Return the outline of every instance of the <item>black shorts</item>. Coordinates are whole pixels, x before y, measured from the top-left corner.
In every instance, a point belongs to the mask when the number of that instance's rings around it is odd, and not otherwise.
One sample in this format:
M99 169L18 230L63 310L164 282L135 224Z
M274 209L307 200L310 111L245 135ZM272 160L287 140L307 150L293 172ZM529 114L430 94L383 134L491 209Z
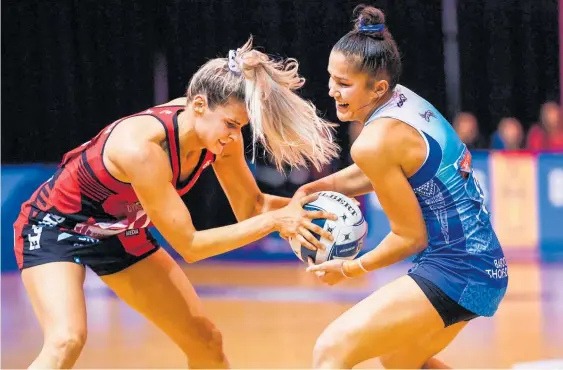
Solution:
M27 268L52 262L71 262L87 266L100 276L112 274L121 271L143 259L158 250L159 246L156 240L146 228L128 230L122 233L102 239L97 239L55 227L26 224L15 228L15 253L20 270Z
M444 293L442 290L429 280L414 273L408 273L408 275L417 283L441 317L444 323L445 327L447 327L462 321L469 321L479 316L478 315L464 308Z

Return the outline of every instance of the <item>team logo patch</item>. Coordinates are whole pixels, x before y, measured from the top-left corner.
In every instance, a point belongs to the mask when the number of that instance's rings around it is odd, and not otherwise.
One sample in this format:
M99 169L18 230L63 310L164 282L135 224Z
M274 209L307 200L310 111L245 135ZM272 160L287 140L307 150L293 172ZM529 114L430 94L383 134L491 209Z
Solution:
M130 230L126 230L125 232L125 235L126 237L138 235L140 233L139 229L134 229Z
M428 110L423 113L419 113L420 116L428 122L430 122L430 119L433 118L437 118L431 110Z
M398 98L397 107L401 108L407 100L407 97L403 94L399 94Z

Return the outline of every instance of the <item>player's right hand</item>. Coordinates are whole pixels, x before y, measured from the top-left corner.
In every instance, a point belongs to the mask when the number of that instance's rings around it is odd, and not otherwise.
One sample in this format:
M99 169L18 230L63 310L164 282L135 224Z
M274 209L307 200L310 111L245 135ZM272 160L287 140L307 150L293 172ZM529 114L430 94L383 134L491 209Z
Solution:
M294 197L288 205L280 209L273 212L275 228L284 239L290 237L301 243L301 245L311 250L324 250L324 246L320 242L312 233L315 233L328 240L333 240L332 234L312 222L313 219L323 219L338 220L336 215L322 210L308 211L303 209L304 205L317 199L319 194L312 194L298 198Z
M313 272L322 282L332 286L340 282L346 278L343 272L342 268L345 261L339 259L335 259L324 262L318 265L314 264L310 258L308 262L307 272Z

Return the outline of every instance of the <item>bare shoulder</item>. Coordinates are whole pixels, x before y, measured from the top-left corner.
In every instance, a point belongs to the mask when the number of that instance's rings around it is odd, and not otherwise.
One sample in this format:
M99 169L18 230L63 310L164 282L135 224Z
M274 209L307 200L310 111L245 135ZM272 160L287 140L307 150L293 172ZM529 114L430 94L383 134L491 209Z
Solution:
M165 139L166 135L165 130L161 123L156 117L149 115L141 115L128 118L118 123L112 131L105 148L106 151L119 151L125 148L131 149L138 147L145 142L153 142L158 143Z
M185 106L187 102L187 99L184 97L178 97L180 98L176 98L168 102L161 104L157 105L157 107L170 106Z
M426 149L424 141L416 129L401 121L390 118L380 118L365 126L357 139L354 143L351 149L352 158L357 162L368 161L375 164L379 162L384 162L387 164L395 164L404 168L407 173L411 172L411 167L415 169L419 168L426 155Z
M405 134L403 127L403 123L397 120L389 118L381 118L371 122L363 128L360 134L352 146L351 150L352 156L375 155L375 154L388 156L392 156L395 152L399 150L402 143L402 138Z
M141 170L143 166L147 166L154 162L157 163L163 163L167 168L167 154L161 146L166 137L164 128L158 119L149 115L141 115L128 118L120 122L112 131L107 141L104 149L103 158L104 163L109 172L117 179L124 182L131 182L128 173L137 169Z

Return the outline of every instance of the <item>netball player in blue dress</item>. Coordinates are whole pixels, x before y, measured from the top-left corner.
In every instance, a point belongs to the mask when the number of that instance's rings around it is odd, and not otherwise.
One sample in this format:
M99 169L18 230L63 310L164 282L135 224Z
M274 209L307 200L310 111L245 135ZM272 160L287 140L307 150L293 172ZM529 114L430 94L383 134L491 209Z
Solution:
M313 355L313 368L350 368L366 360L378 357L385 368L438 368L446 366L433 357L449 344L472 318L494 314L505 294L508 278L503 252L491 224L490 215L483 202L483 194L473 173L470 153L444 117L428 102L398 82L401 69L401 60L396 44L385 25L383 12L373 7L361 6L355 9L356 22L353 29L339 40L333 48L329 60L329 96L334 97L339 121L359 121L365 126L350 150L354 164L346 169L302 187L297 194L308 194L322 190L332 190L354 197L374 190L390 222L391 232L372 250L354 261L334 260L307 268L329 285L402 261L416 253L415 263L408 273L378 290L354 306L330 324L317 340Z

